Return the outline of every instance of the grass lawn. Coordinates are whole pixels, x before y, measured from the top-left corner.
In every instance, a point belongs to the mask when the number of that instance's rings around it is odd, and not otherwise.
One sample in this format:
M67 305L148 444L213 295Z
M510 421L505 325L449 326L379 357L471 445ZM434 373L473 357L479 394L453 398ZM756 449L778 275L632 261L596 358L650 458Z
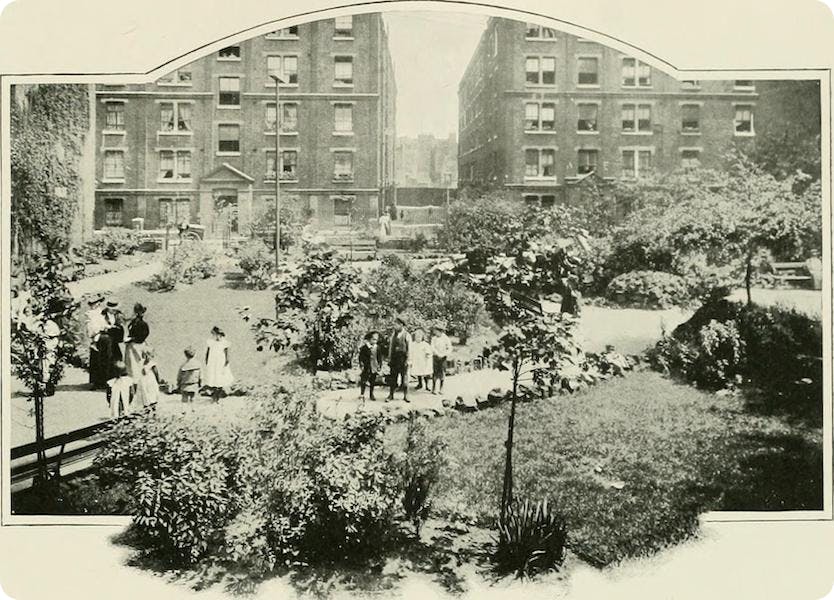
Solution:
M809 510L822 508L822 432L818 429L788 425L776 417L757 416L744 409L743 399L705 393L650 372L639 372L622 379L606 382L579 394L518 405L514 455L515 497L520 498L552 498L568 519L572 551L594 565L606 565L627 557L647 555L695 534L698 515L707 510ZM500 499L507 421L509 406L499 409L435 419L430 427L447 442L452 463L442 474L433 505L440 514L460 515L486 525L496 516ZM405 429L399 425L390 432L394 440L403 435Z
M154 348L161 376L168 381L175 381L178 368L184 360L183 349L190 344L196 350L198 358L203 359L211 327L216 325L223 329L230 344L230 363L237 380L267 382L272 371L267 368L273 360L274 354L256 351L253 334L237 312L236 307L248 305L256 316L274 316L274 292L237 289L234 281L224 274L188 285L183 285L172 292L152 292L139 285L129 285L118 290L111 295L119 300L125 315L132 315L132 306L138 301L147 307L146 319L150 329L149 344Z

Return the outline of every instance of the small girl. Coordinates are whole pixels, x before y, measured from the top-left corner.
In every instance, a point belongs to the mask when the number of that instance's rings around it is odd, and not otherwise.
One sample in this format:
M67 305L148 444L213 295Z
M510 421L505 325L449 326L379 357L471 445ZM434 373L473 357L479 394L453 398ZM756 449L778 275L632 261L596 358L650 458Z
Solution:
M215 325L211 331L211 337L207 342L207 346L205 358L205 385L211 389L211 397L214 402L218 402L224 393L224 388L229 386L234 380L229 361L229 344L223 331Z
M409 368L410 374L416 376L418 381L417 390L423 389L424 384L427 391L429 384L429 380L432 374L432 350L431 346L424 338L424 333L422 329L417 329L414 333L414 338L412 343L409 348Z
M181 394L183 403L191 403L199 390L201 385L201 368L200 364L195 358L195 353L193 349L189 347L184 350L186 360L179 369L177 381L178 387Z
M142 362L141 375L137 385L137 406L142 406L147 409L154 410L158 401L160 381L159 375L152 348L146 346L141 355Z
M111 418L114 419L131 413L131 406L133 387L133 380L128 374L126 364L121 361L117 361L114 365L115 377L107 381L109 388L109 398Z

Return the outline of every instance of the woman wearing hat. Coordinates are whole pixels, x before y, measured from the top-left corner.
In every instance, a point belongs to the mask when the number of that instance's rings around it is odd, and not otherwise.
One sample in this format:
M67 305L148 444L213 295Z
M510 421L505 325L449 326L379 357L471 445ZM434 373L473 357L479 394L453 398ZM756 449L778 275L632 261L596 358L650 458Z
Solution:
M89 309L86 314L86 330L89 341L89 383L93 389L100 389L105 387L107 379L106 374L98 347L99 336L102 330L106 329L107 323L102 311L104 299L99 293L88 300Z
M102 313L105 320L105 327L100 331L97 345L102 372L106 376L104 382L117 376L115 364L123 359L120 344L124 337L124 330L122 324L121 314L118 309L118 303L114 301L108 301Z
M136 303L133 308L134 316L128 324L127 333L127 337L125 340L125 363L128 371L128 375L136 382L140 380L144 363L143 357L143 353L146 347L145 342L149 335L149 328L144 319L146 308L140 303Z

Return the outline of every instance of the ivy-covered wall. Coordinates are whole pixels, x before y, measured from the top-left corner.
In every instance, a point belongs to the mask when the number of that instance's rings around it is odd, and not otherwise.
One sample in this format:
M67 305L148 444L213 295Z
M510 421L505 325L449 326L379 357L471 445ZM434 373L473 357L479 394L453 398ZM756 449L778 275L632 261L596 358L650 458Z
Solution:
M89 130L91 106L89 86L81 84L41 84L37 85L13 86L10 110L11 132L11 177L12 183L11 214L12 242L15 255L26 254L39 246L54 245L65 247L80 240L73 240L73 223L83 212L79 213L83 198L83 180L87 175L82 172L82 154L90 148L90 140L86 139ZM75 226L76 238L83 228Z

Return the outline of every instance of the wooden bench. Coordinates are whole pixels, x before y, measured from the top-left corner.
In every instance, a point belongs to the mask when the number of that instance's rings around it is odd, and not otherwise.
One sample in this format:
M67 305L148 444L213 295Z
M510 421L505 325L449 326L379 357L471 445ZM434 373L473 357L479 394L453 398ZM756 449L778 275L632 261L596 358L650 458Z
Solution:
M328 239L326 242L338 252L353 261L364 260L374 260L377 256L377 242L373 239L346 239L341 237Z
M102 437L102 433L112 425L114 421L110 420L51 437L43 440L42 447L46 456L46 467L54 472L60 472L64 475L89 468L97 451L106 444L106 440ZM10 478L11 488L13 492L30 487L39 470L37 460L38 442L31 442L11 449L10 454L11 463Z
M809 285L814 281L808 270L804 262L775 262L770 265L774 277L784 283L793 283L805 285Z

